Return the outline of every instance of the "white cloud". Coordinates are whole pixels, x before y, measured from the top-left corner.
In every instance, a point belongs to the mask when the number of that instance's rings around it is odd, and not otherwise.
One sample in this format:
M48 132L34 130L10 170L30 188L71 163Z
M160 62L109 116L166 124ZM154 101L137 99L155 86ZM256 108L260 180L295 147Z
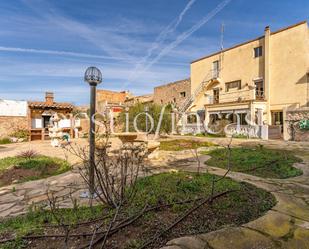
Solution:
M81 57L90 58L103 59L107 59L118 60L123 58L119 58L110 56L98 55L82 53L65 51L49 50L40 49L28 48L22 48L10 47L0 46L0 51L11 52L18 52L29 53L46 54L55 55L66 56Z

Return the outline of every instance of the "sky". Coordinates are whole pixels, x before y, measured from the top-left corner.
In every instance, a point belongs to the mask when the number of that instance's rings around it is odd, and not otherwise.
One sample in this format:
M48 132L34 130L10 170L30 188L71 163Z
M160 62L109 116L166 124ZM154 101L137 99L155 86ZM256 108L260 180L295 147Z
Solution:
M89 86L83 80L83 74L88 66L97 66L103 74L103 81L98 88L119 91L128 90L137 95L152 93L153 87L190 77L190 62L220 49L222 36L221 27L224 23L223 47L226 48L241 42L263 35L264 28L269 25L272 31L309 19L309 0L258 0L92 0L0 0L0 99L29 100L43 100L45 91L54 91L56 100L70 102L79 105L86 105L89 101Z

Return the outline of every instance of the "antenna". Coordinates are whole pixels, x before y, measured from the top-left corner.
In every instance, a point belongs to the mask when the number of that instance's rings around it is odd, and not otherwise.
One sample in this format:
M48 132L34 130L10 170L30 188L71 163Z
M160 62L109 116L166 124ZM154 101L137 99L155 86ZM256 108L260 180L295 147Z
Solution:
M222 22L221 27L221 32L220 47L221 51L220 53L219 62L220 66L219 71L223 70L222 69L223 61L223 53L224 45L223 47L224 38L224 34L225 26L224 22Z
M224 48L223 46L224 38L224 34L225 26L224 22L222 22L221 27L221 52Z

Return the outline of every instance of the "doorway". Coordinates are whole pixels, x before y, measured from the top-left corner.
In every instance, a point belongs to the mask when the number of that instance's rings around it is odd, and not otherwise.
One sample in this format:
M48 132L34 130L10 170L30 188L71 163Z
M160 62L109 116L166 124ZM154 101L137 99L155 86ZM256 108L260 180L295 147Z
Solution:
M49 125L50 125L50 122L51 116L42 116L43 118L43 127L46 131L47 130Z

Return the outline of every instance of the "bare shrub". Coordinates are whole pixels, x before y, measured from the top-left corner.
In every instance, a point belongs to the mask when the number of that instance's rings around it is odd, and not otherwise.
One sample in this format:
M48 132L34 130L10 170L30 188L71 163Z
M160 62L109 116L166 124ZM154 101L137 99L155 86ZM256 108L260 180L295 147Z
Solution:
M30 150L23 151L18 154L17 157L23 158L25 159L29 159L29 160L39 156L39 153L34 150L28 149Z
M106 129L104 134L98 135L96 139L96 147L94 169L95 178L94 185L95 198L105 205L107 205L113 208L117 208L134 197L136 191L135 184L139 175L145 170L144 166L144 162L147 152L147 147L145 142L140 142L136 144L128 143L124 143L119 150L111 151L110 134L107 129ZM80 168L80 173L86 184L91 189L89 178L90 168L89 151L88 147L81 147L70 145L67 149L72 153L82 159L83 163L83 167Z

